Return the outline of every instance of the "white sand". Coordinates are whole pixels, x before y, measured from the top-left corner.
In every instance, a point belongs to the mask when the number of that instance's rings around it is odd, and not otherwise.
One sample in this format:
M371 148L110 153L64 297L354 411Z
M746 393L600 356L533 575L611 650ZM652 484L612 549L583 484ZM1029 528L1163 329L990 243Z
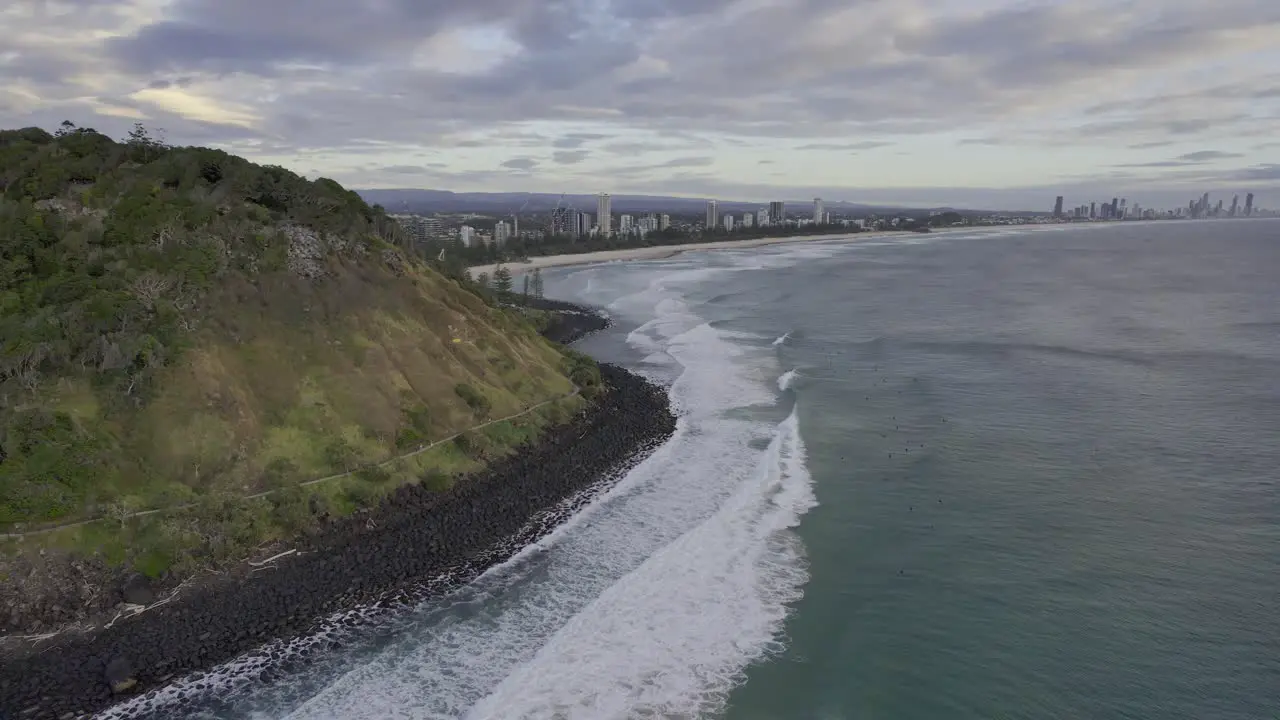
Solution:
M780 244L842 239L852 241L858 241L894 235L902 236L904 231L870 231L866 232L782 237L768 237L716 242L707 242L600 251L586 253L531 257L528 262L518 262L502 263L515 275L537 268L545 268L574 265L635 260L648 260L668 258L687 251L695 251L757 247ZM491 276L498 265L492 264L467 268L474 278L483 273Z

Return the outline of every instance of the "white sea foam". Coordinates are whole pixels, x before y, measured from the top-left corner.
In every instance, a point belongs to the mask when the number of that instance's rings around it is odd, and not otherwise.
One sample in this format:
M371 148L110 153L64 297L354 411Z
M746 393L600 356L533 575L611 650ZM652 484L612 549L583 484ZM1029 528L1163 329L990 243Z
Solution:
M773 649L789 603L797 599L806 576L802 548L795 536L786 532L814 504L795 412L778 429L753 478L741 483L715 514L650 556L643 564L614 583L555 633L534 658L517 669L465 716L477 720L504 718L557 718L694 717L720 707L750 661Z
M791 369L778 378L778 386L780 390L785 391L790 390L797 376L797 369Z
M775 339L772 344L775 346L784 346L791 336L792 333L788 332L783 335Z

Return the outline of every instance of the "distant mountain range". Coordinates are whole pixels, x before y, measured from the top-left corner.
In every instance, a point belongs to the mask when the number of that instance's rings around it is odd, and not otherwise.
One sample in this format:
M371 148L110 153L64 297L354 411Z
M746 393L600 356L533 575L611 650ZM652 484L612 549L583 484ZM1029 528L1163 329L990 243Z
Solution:
M441 213L472 212L502 215L547 212L560 205L595 214L598 197L584 194L456 192L426 189L370 189L356 191L369 203L381 205L390 212ZM611 196L611 204L613 212L661 212L675 214L697 214L705 211L706 199L679 197L623 194ZM984 213L988 211L872 205L837 201L825 201L826 210L837 212L878 213L898 212L913 215L951 211L967 214ZM766 203L719 200L719 209L723 212L742 212L767 207ZM811 207L811 200L785 200L790 213L801 214L801 208Z

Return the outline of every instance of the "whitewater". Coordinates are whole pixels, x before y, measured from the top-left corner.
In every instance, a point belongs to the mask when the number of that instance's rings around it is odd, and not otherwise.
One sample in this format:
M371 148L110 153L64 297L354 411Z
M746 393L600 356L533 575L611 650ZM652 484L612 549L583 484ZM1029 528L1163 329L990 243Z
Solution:
M719 712L751 663L781 648L783 625L807 578L804 549L793 529L815 504L794 392L795 368L780 367L778 349L786 341L713 327L687 303L682 290L713 281L717 275L770 269L836 252L816 246L795 246L783 252L726 255L727 264L710 267L695 258L639 265L606 291L596 286L592 269L577 270L586 287L575 299L593 301L631 330L625 343L640 361L632 368L666 387L678 421L675 435L553 532L505 563L441 600L429 601L372 649L357 643L320 663L311 674L295 672L266 687L246 688L242 681L267 667L262 661L233 663L198 678L221 694L220 703L203 717L301 720L385 718L544 718L699 717ZM161 694L133 704L154 711ZM129 718L129 705L111 715Z

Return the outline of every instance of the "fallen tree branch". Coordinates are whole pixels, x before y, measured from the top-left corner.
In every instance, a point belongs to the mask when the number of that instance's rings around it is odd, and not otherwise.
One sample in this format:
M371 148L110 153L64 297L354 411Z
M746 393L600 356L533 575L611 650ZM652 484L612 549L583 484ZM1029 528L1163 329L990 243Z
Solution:
M254 567L261 567L281 558L297 553L297 549L290 549L292 550L285 551L259 562L248 561L248 564Z

